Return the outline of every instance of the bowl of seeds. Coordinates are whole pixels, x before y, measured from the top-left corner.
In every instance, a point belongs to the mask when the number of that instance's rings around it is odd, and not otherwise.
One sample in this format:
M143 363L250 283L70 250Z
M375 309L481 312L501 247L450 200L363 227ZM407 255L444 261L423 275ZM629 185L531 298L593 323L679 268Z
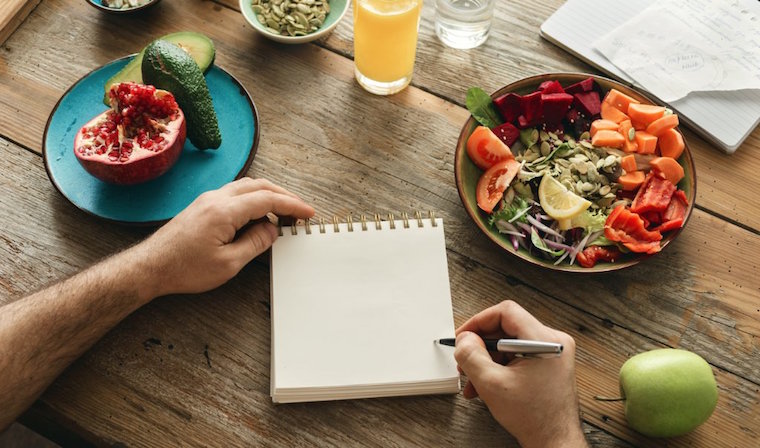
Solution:
M348 11L349 0L240 0L240 9L247 22L257 31L266 37L281 43L296 44L309 42L326 36L333 30Z

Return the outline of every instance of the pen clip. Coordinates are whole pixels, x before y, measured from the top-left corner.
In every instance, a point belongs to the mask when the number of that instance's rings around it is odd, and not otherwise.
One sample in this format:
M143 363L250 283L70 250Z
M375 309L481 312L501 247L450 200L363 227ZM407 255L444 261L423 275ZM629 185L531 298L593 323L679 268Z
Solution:
M514 356L516 358L555 358L560 357L561 353L533 353L535 354L527 353L515 353Z

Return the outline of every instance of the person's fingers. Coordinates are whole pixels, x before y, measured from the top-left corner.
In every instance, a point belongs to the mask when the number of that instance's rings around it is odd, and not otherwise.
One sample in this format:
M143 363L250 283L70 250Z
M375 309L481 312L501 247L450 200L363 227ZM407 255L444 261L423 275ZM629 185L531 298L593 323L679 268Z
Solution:
M485 380L489 373L497 366L491 358L485 347L483 340L478 336L471 332L462 332L457 336L454 355L458 365L473 384L479 384Z
M464 387L462 392L463 396L467 399L472 399L478 397L478 393L471 381L467 381L465 387Z
M239 228L250 221L261 218L270 212L282 216L291 216L297 218L308 218L313 216L315 212L313 208L301 200L291 196L267 190L257 190L257 191L241 194L230 199L229 209L236 227Z
M298 198L298 196L291 192L265 179L260 178L256 179L248 177L245 177L229 183L220 188L219 191L233 196L261 190L267 190Z
M234 266L234 270L238 271L254 258L268 249L276 239L278 235L278 230L276 226L269 222L263 222L254 225L244 231L231 243L227 245L225 249L231 254L231 259Z
M457 334L466 331L474 332L480 334L491 334L500 332L511 337L522 339L538 339L544 335L545 337L547 328L532 315L514 301L506 300L475 315L456 330Z

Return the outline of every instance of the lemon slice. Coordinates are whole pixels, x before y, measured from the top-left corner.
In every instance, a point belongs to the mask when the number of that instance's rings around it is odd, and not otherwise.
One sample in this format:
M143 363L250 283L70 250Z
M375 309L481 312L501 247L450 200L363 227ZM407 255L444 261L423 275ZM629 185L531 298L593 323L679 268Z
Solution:
M557 220L569 220L585 210L591 205L591 202L570 191L562 184L548 174L544 174L539 186L538 193L539 201L542 208L548 215Z

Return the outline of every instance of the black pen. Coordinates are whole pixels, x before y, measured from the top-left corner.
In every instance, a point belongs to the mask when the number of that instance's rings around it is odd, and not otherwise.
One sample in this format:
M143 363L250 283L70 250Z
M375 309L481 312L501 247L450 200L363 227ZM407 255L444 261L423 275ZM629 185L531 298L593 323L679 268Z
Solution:
M558 356L563 350L562 344L556 343L530 340L510 339L484 339L485 346L488 351L510 353L521 355L554 354ZM445 338L436 340L439 344L449 346L455 346L455 338Z

